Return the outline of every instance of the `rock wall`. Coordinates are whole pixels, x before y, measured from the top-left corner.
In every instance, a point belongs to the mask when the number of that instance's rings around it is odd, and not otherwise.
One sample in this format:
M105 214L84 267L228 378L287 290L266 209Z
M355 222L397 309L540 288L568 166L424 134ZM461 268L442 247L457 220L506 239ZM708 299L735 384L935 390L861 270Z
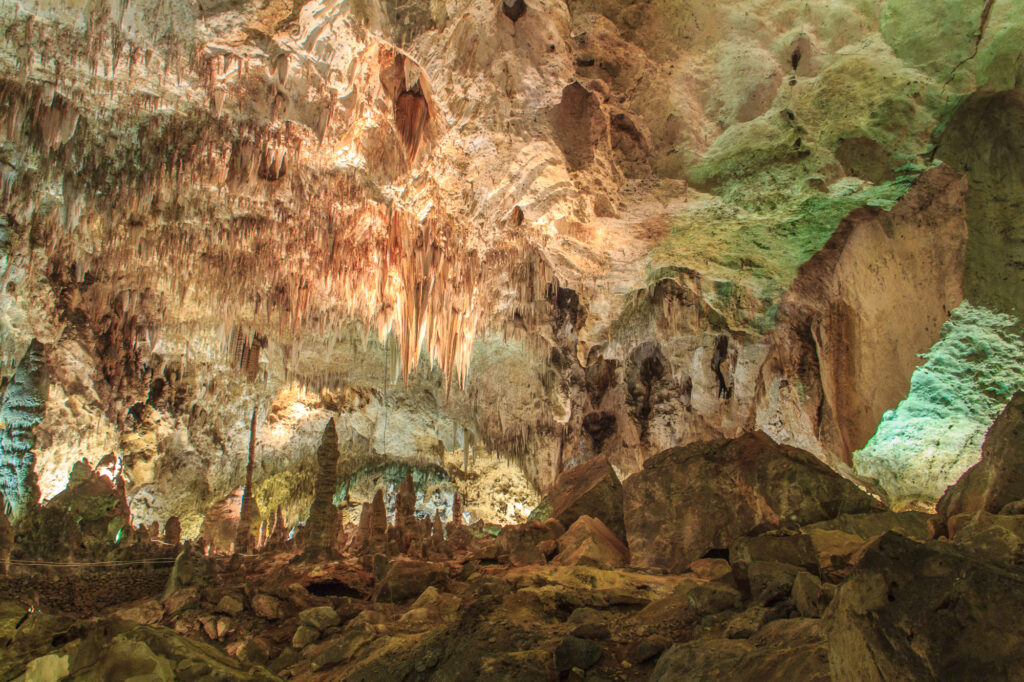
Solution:
M800 444L827 457L851 464L851 454L868 443L885 411L894 408L909 390L911 374L925 352L939 339L942 326L963 298L961 284L968 229L964 211L965 179L946 167L926 172L890 213L876 208L861 208L846 217L825 247L801 267L796 279L780 303L772 350L761 375L765 392L758 419L778 441ZM795 396L799 399L783 406L784 396ZM792 418L804 409L803 424Z

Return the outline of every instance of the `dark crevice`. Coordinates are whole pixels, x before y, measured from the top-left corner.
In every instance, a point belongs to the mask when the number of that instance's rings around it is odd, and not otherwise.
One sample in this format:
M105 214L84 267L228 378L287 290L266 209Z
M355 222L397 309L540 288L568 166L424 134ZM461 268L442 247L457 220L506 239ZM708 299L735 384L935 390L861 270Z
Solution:
M363 593L340 581L334 579L310 583L306 588L309 593L316 596L325 597L347 597L361 599L365 597Z
M502 0L502 11L511 21L515 22L522 17L526 10L526 5L525 0Z
M962 60L950 71L950 75L943 85L948 85L952 80L956 72L966 63L976 57L980 47L980 43L983 38L995 0L987 0L980 17L979 27L975 42L974 48L969 56Z
M721 368L722 364L728 356L729 346L729 337L723 334L717 338L711 365L719 383L719 398L730 398L732 389L726 380Z

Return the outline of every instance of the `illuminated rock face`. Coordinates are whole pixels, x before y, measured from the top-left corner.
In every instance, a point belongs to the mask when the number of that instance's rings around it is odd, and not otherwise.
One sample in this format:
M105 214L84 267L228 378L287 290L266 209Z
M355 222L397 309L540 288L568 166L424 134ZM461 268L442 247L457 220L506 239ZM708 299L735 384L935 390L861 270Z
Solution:
M295 526L309 508L317 443L328 418L337 421L341 465L377 461L423 469L484 450L513 462L542 493L567 469L600 455L625 479L663 449L759 430L843 467L911 388L911 373L963 297L1016 318L1019 295L1016 158L1024 19L1003 2L858 2L700 3L527 0L520 2L157 2L75 4L38 0L0 9L0 152L5 169L0 197L0 354L9 375L33 338L49 345L52 383L36 433L36 472L44 499L60 491L72 461L114 453L124 460L129 501L138 522L180 517L185 537L195 537L206 510L245 482L248 415L256 408L270 414L256 431L253 477L259 507ZM899 472L864 470L894 492Z
M32 505L38 504L39 491L36 481L34 448L35 444L34 428L42 419L48 387L48 373L45 365L44 346L33 339L5 389L0 407L0 422L3 426L0 432L0 486L11 517L18 520ZM2 509L0 513L8 514L8 509Z

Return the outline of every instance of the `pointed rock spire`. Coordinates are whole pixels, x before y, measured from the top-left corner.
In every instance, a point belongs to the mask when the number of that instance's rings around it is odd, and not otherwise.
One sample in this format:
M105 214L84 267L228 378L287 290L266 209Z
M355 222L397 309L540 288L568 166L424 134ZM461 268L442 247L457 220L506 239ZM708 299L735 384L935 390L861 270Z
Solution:
M316 455L318 467L314 487L314 495L307 526L305 554L309 556L323 556L331 552L335 533L335 525L337 521L337 510L333 503L337 482L338 442L334 419L332 417L327 423Z
M253 534L253 526L258 524L260 516L253 488L253 478L255 459L255 449L256 439L255 430L257 418L257 409L254 407L250 423L250 435L246 479L241 506L239 523L235 546L235 552L246 553L254 551L256 543Z

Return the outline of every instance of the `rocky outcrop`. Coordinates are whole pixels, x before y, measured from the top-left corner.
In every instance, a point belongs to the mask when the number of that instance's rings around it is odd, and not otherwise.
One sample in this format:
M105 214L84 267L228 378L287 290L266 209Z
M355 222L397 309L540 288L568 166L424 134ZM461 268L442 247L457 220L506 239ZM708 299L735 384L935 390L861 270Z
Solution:
M668 682L679 679L709 682L726 679L746 682L800 680L827 682L831 680L826 643L818 621L810 619L796 619L787 621L777 621L761 629L748 639L713 639L675 645L662 654L650 679L654 682Z
M1017 392L993 424L985 438L981 460L962 475L956 483L949 487L938 503L936 509L941 519L948 521L958 514L982 511L997 513L1007 504L1024 498L1024 392Z
M967 194L966 217L971 232L967 243L964 282L965 296L974 303L1021 317L1024 313L1024 247L1017 236L1024 230L1024 221L1018 208L1024 199L1024 163L1016 152L1024 142L1024 95L1020 87L1019 77L1007 73L989 88L975 93L965 99L952 114L938 141L936 156L967 174L970 180ZM990 67L999 68L997 60Z
M560 565L590 566L610 569L623 567L629 564L629 551L619 538L598 519L583 514L557 540L558 554L552 559L552 563Z
M852 483L838 475L811 454L791 447L778 445L761 432L728 441L722 440L698 443L660 453L645 462L643 471L627 479L623 489L626 534L634 566L679 571L711 550L725 550L735 538L753 532L820 521L848 512L865 512L877 507L878 503Z
M1024 668L1024 633L1018 616L1024 605L1024 574L993 565L940 542L917 543L901 535L888 532L866 548L852 575L839 589L825 619L832 675L836 681L926 680L947 679L1004 680L1018 678Z
M780 302L769 355L761 371L761 400L756 412L759 426L777 440L805 448L834 461L850 464L852 452L864 446L875 432L884 412L895 407L907 395L913 370L921 361L919 356L938 341L943 324L963 298L961 286L967 230L964 202L966 180L947 166L925 172L891 211L866 206L847 215L822 249L801 266L795 280Z
M621 538L625 537L622 507L622 486L615 472L606 458L598 457L559 474L551 490L529 517L533 520L556 519L565 527L570 527L580 516L587 515L598 519Z

